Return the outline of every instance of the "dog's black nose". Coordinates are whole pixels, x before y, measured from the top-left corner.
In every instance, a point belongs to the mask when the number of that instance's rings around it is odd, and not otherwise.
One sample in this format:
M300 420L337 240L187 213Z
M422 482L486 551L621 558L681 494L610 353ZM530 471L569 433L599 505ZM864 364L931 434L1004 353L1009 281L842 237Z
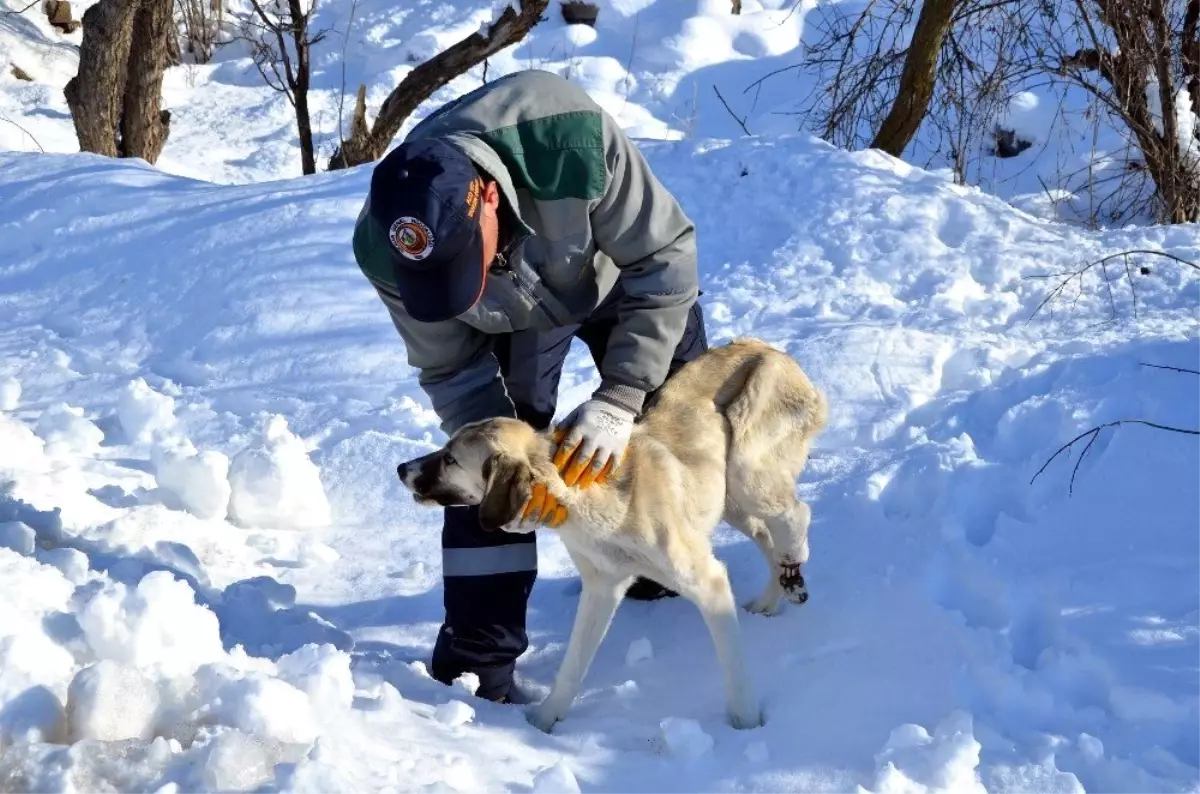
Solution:
M397 468L397 474L401 482L405 482L406 478L407 470L407 463L400 463Z

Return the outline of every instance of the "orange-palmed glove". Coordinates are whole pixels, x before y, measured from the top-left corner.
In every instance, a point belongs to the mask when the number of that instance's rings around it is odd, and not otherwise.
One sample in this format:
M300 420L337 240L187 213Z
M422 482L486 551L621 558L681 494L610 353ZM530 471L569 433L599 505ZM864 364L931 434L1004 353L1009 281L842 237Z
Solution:
M604 400L592 399L583 403L568 416L554 435L558 445L553 462L568 486L588 487L594 482L603 483L621 464L632 433L635 417L631 411Z
M531 497L526 504L521 517L522 523L532 521L556 528L564 522L569 514L567 508L559 503L555 497L549 493L545 485L541 483L535 483L532 487Z

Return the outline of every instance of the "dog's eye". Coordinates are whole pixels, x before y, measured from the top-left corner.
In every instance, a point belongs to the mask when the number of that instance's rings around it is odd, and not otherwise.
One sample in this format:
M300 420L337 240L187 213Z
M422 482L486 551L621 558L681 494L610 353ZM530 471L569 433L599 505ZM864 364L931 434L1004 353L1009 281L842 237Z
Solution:
M449 454L445 454L443 458L444 464L449 466L452 465L457 465L457 462L455 458Z

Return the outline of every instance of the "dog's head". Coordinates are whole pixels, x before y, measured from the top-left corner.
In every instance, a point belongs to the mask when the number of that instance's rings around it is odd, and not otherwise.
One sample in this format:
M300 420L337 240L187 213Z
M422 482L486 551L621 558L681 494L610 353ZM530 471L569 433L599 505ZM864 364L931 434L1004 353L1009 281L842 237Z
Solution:
M410 490L418 503L426 505L455 506L479 506L479 522L485 531L494 531L514 521L531 495L534 474L529 455L538 439L530 425L513 419L495 418L468 424L456 431L441 449L398 465L397 474L404 486Z

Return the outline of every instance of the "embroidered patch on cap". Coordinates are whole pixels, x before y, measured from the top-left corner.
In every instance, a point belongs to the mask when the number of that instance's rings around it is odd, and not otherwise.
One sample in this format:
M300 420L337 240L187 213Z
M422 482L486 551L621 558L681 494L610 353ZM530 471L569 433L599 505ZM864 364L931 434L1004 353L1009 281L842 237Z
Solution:
M468 188L468 193L466 203L467 217L473 219L478 211L480 197L482 189L482 180L478 178L472 180Z
M434 237L431 231L425 223L411 216L402 216L393 223L389 231L389 237L393 246L405 257L414 260L423 260L432 252L434 245Z

